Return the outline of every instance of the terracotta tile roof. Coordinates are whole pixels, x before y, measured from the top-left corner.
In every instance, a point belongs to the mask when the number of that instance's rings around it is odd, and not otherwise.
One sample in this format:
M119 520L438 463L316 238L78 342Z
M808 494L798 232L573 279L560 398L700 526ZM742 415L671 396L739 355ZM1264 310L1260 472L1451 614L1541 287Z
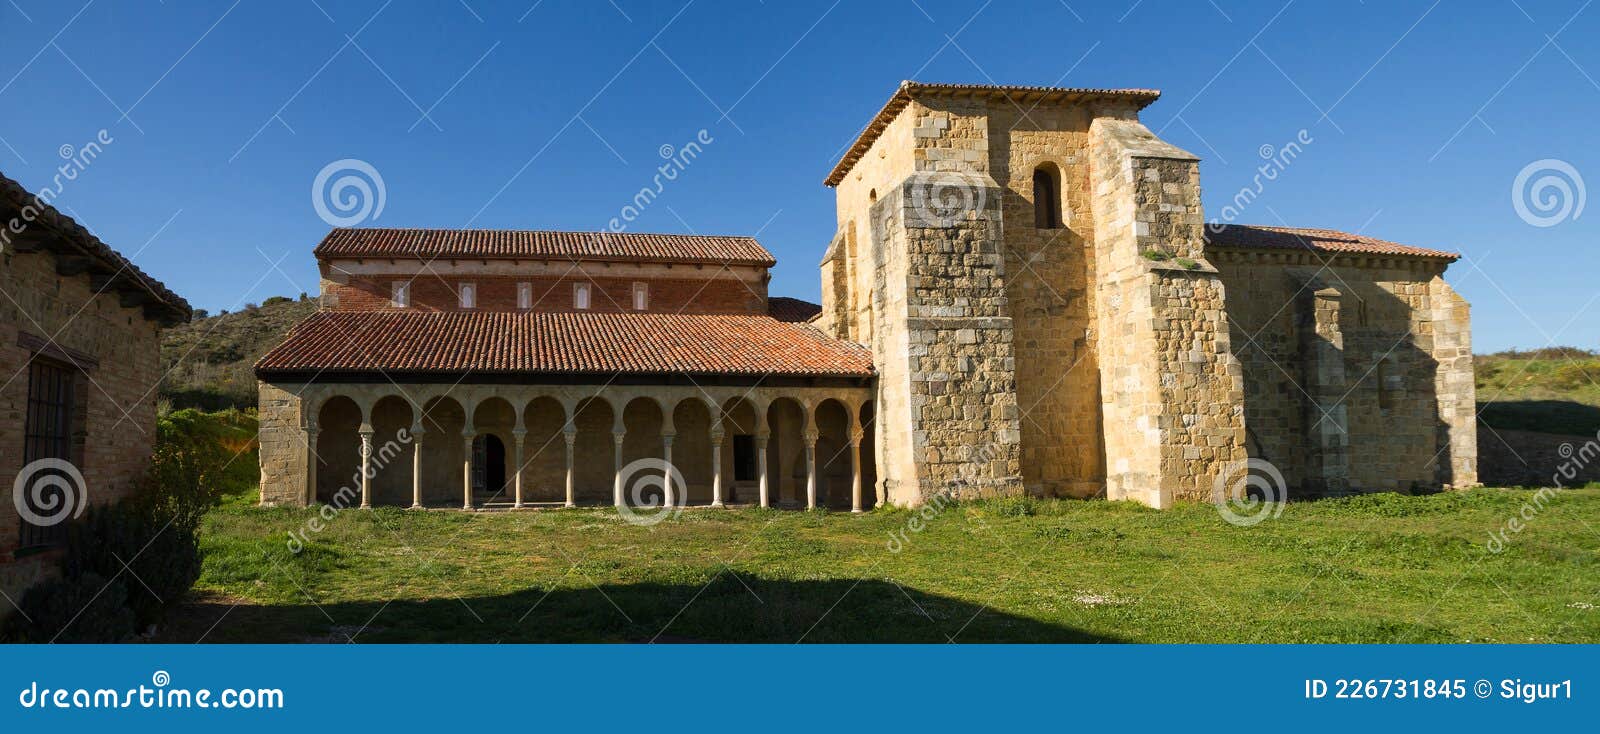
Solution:
M821 305L798 299L786 297L768 297L768 311L772 318L784 322L807 322L819 315L821 311Z
M167 325L188 321L192 313L190 305L160 282L149 276L69 216L42 202L20 184L0 173L0 229L6 230L6 241L15 243L31 235L28 229L37 226L54 236L41 243L41 247L77 257L84 257L95 264L88 271L109 278L105 291L138 295L144 302L147 315L153 315ZM24 210L30 207L38 213L31 222L24 218ZM13 232L13 219L23 229L19 235Z
M751 237L633 233L497 230L398 229L394 228L337 228L331 231L314 250L316 257L367 257L576 259L645 262L677 262L756 265L770 267L776 262L772 254Z
M479 373L721 374L725 375L869 377L873 374L870 352L862 346L830 338L814 328L757 315L462 312L360 311L320 311L299 324L254 366L258 375L316 372Z
M918 82L907 80L902 82L896 91L863 130L851 147L838 162L825 180L826 186L837 186L883 131L914 97L919 95L984 96L1011 100L1019 104L1029 105L1044 101L1072 101L1116 98L1134 102L1141 109L1160 97L1159 90L1134 88L1126 89L1077 88L1006 85L943 84Z
M1278 249L1309 250L1337 254L1361 254L1434 258L1456 260L1461 256L1457 253L1404 245L1366 236L1325 229L1280 227L1228 224L1207 224L1206 229L1206 242L1211 246L1251 249Z

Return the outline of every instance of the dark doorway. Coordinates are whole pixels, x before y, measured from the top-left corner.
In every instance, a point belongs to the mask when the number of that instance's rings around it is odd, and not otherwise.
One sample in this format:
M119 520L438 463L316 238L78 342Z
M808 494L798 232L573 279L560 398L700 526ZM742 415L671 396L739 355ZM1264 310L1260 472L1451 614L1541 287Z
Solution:
M497 499L505 495L506 479L505 459L506 454L503 442L493 434L479 435L474 441L472 471L474 495L487 495Z
M734 435L733 440L734 477L735 481L757 481L757 457L754 436L750 435Z

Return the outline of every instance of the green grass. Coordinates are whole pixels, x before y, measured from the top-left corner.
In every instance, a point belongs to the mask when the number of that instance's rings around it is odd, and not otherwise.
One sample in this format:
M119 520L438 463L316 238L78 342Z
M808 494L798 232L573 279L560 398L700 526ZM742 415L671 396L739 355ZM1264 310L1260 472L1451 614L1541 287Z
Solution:
M1600 642L1600 513L1600 490L1567 490L1548 502L1498 554L1486 551L1487 539L1534 497L1532 491L1486 490L1416 497L1381 495L1286 505L1281 516L1245 529L1226 524L1209 504L1187 504L1162 512L1118 502L1010 500L953 505L907 531L917 513L901 510L851 514L694 509L651 528L628 525L609 509L499 513L345 511L297 554L288 549L287 532L302 528L316 510L258 508L239 497L209 516L203 540L207 558L195 599L161 635L165 641L499 642L533 641L988 642ZM891 534L903 531L901 552L887 550Z
M1476 388L1482 420L1492 428L1574 435L1589 435L1600 431L1600 354L1572 347L1557 347L1525 352L1507 352L1475 356Z

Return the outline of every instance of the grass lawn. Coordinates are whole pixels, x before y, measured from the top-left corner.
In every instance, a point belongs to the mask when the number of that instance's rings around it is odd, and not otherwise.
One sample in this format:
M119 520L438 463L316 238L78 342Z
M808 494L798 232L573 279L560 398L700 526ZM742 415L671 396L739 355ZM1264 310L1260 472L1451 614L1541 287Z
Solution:
M345 511L298 553L290 552L287 532L302 529L315 510L253 507L241 496L209 515L202 543L208 556L195 596L158 637L169 642L508 642L565 641L949 642L1600 642L1600 489L1567 490L1556 494L1493 554L1488 539L1535 497L1532 491L1487 489L1420 497L1378 495L1287 505L1281 516L1244 529L1224 523L1211 505L1191 504L1163 512L1115 502L1001 500L948 506L914 532L906 529L916 513L894 509L861 515L784 511L691 509L652 528L626 524L610 508L502 513ZM888 550L891 533L905 530L899 553Z

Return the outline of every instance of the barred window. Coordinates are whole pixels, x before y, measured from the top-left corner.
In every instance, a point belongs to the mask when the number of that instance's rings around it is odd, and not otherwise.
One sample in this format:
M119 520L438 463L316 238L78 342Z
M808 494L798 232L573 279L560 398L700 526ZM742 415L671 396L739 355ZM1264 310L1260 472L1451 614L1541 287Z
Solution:
M582 282L574 283L574 308L578 310L586 310L590 308L590 288L588 283Z
M459 293L460 307L464 309L471 309L476 307L476 296L475 285L468 283L460 284Z
M517 284L517 304L519 309L527 310L532 308L532 283L523 282Z
M392 287L391 303L395 307L404 308L409 306L409 282L393 282Z
M69 367L47 360L35 358L29 368L28 405L25 430L24 465L43 459L71 460L72 428L76 414L74 384L76 372ZM34 547L56 545L65 539L66 524L34 525L25 516L21 521L19 547ZM25 492L21 499L30 503L37 499L32 492ZM36 515L47 516L49 508L32 507Z
M648 310L649 291L647 283L639 282L633 283L633 309L639 311Z

